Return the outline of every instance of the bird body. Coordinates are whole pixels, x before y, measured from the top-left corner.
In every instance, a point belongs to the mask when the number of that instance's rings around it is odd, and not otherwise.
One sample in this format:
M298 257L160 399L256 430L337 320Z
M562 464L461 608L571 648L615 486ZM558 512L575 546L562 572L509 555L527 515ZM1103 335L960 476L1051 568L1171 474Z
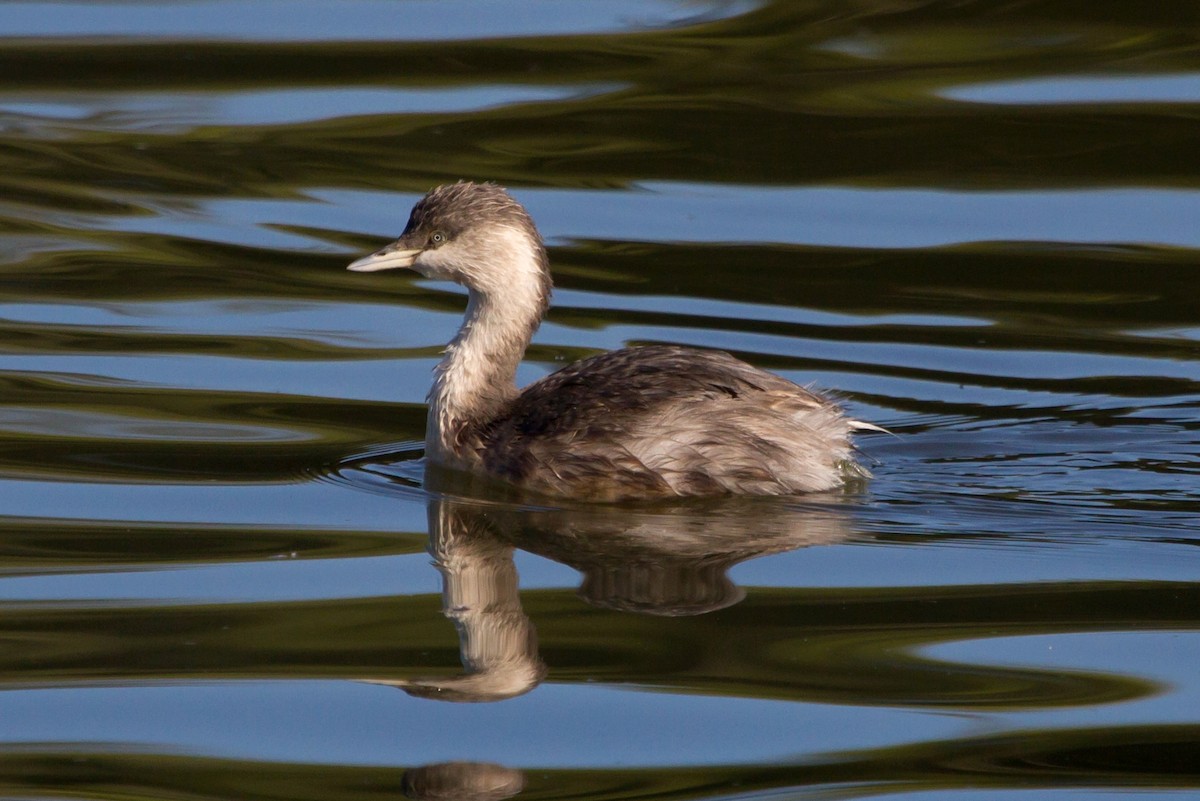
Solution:
M358 272L404 267L464 285L470 293L464 322L438 367L430 394L426 454L436 464L490 476L539 493L589 500L618 500L729 494L779 495L832 489L867 473L856 461L850 432L879 427L849 419L827 398L721 352L663 345L628 348L599 354L574 363L518 391L514 382L516 369L549 304L551 282L546 251L531 217L499 186L466 182L437 188L417 203L399 240L349 266Z

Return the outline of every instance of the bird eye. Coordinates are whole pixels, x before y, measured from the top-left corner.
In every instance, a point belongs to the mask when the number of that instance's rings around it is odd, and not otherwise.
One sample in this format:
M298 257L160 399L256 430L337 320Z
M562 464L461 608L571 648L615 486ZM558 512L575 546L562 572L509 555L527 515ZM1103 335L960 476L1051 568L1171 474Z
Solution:
M430 241L435 245L440 245L446 241L446 235L440 231L432 234Z

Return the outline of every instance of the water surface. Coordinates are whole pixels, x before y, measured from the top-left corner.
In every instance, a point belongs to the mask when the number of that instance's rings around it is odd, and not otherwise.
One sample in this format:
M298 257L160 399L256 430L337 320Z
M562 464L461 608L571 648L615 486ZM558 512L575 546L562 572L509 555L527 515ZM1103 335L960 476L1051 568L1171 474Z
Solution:
M0 638L0 788L12 798L772 798L1114 798L1200 794L1200 584L1196 583L1200 477L1200 22L1191 3L811 2L258 2L8 3L0 11ZM463 312L462 291L410 275L346 273L345 264L397 235L413 202L432 185L461 178L501 181L531 210L550 245L556 301L519 374L524 382L598 350L659 341L720 348L802 383L837 389L852 413L895 432L861 438L874 480L832 497L690 503L643 509L519 505L503 496L430 481L421 453L429 372Z

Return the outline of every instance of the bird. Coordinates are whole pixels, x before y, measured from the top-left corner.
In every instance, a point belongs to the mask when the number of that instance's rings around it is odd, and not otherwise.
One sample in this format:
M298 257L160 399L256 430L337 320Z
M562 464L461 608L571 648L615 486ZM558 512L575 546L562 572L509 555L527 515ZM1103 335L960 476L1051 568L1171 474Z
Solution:
M463 324L444 350L429 393L425 453L430 464L496 480L537 495L589 501L614 502L726 495L789 495L834 490L870 474L858 461L851 434L885 429L848 417L835 400L720 351L662 344L627 347L583 358L518 390L515 372L549 307L552 285L547 249L531 215L506 189L494 183L462 181L433 188L414 205L403 233L395 241L347 266L353 272L408 269L430 279L452 281L466 288L468 296Z

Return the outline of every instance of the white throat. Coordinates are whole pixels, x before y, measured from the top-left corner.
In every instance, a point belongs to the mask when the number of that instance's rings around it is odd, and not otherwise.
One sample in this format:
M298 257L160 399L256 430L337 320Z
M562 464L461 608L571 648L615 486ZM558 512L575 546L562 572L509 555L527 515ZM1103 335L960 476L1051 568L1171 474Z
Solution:
M456 269L470 293L464 322L446 349L428 398L429 408L426 441L426 456L437 463L469 468L477 462L467 435L472 425L489 421L516 395L515 372L544 310L548 286L536 244L521 230L503 227L488 230L472 239L422 255L433 275ZM467 254L486 254L484 261L462 262Z

